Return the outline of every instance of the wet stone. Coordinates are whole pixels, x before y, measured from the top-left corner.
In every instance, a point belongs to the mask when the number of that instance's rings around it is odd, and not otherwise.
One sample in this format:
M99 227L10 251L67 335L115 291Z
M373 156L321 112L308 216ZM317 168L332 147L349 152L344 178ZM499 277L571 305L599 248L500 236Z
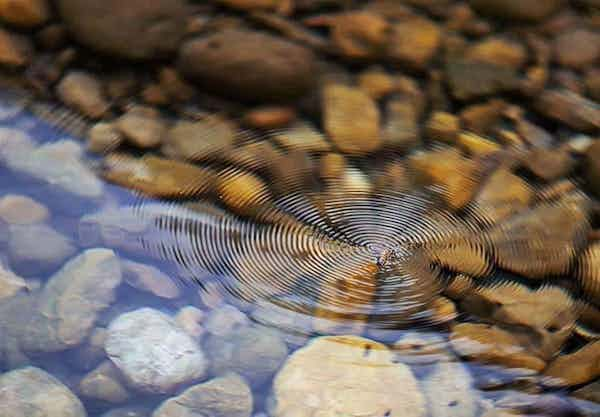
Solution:
M86 412L81 402L65 385L51 375L38 368L32 367L25 367L0 375L0 414L13 417L29 417L36 415L47 417L87 417Z
M111 362L107 360L100 365L95 369L83 377L79 384L79 390L84 397L104 401L110 403L117 404L125 402L129 399L129 394L121 382L119 372L115 366Z
M316 73L315 57L310 50L281 38L275 37L262 32L230 29L203 37L189 40L182 45L179 56L178 69L185 75L197 81L200 85L217 93L252 101L274 101L290 99L303 95L314 85Z
M66 105L75 109L90 118L95 119L101 118L108 110L110 105L105 97L101 83L94 75L83 71L69 71L59 83L56 88L56 92L59 97Z
M288 126L291 123L296 119L296 113L292 107L282 107L271 106L269 107L259 107L250 111L244 115L244 121L246 125L254 128L267 130L280 128Z
M47 208L33 199L22 195L12 194L7 194L0 198L0 219L9 224L24 225L38 223L45 221L49 216L49 212Z
M173 319L160 311L147 308L143 308L121 315L109 325L105 348L108 356L124 375L129 385L143 392L156 393L166 393L171 391L181 384L188 383L201 378L205 375L208 364L202 351L195 341L180 328Z
M427 19L418 17L411 17L394 25L390 30L390 35L386 52L386 59L393 63L407 65L415 69L424 69L440 47L442 39L442 32L435 22Z
M114 408L104 413L99 417L151 417L152 410L143 406L133 406L126 406L122 407Z
M7 30L0 28L0 66L15 68L23 67L30 63L32 57L33 47L31 43L24 37L15 33L10 32Z
M135 146L142 148L150 148L158 146L162 141L166 134L167 129L165 124L161 119L160 115L155 109L142 106L135 106L129 110L115 122L115 127L124 137L128 142Z
M386 105L386 121L382 133L385 146L397 149L409 150L417 146L420 141L420 130L418 125L419 119L419 107L411 98L391 98Z
M118 258L110 249L89 249L68 262L52 276L42 290L37 303L37 310L30 319L27 330L21 337L21 343L25 350L33 352L55 352L72 348L82 343L92 331L100 313L110 306L115 296L115 290L121 282L121 269Z
M457 136L460 129L460 119L456 116L450 113L439 111L432 113L426 125L426 133L428 138L432 140L444 142L451 144L455 142Z
M127 260L122 260L123 277L126 283L135 288L152 294L158 297L169 299L174 299L180 296L179 288L176 283L172 278L165 274L157 268L152 266Z
M152 417L177 417L181 416L192 417L202 417L208 415L216 417L250 417L253 409L253 398L249 387L239 375L233 373L229 373L223 376L218 377L204 383L192 386L177 396L166 400L153 412Z
M585 156L584 169L584 173L588 186L588 190L600 197L600 140L594 140L587 150Z
M447 340L439 334L431 332L422 332L410 331L403 334L393 345L393 350L396 354L399 361L406 364L418 366L457 360L449 348L449 344Z
M29 289L28 284L23 278L15 274L0 263L0 302L5 299L11 298L18 293Z
M214 375L221 375L231 371L243 376L252 386L260 386L269 380L280 367L287 357L288 350L284 341L277 331L266 327L258 326L247 326L224 337L212 336L205 342L205 348L211 364L211 370Z
M573 353L562 355L553 360L544 371L544 383L550 386L571 386L583 384L591 381L600 376L600 341L596 341L588 344Z
M0 19L9 24L21 27L29 28L38 26L48 20L50 16L50 8L48 2L45 0L2 0L0 3Z
M465 57L470 60L489 63L495 65L504 66L515 69L521 68L527 60L527 51L523 45L517 42L499 37L490 37L469 47L466 52Z
M121 57L139 60L159 58L169 54L174 53L185 32L185 20L187 9L185 1L181 0L136 0L125 2L110 0L100 3L84 0L58 0L57 8L67 27L77 40L97 51Z
M381 55L388 39L389 27L389 23L383 18L380 15L366 11L356 11L341 14L328 19L324 23L330 25L331 41L341 55L347 58L356 60L367 59L375 59Z
M479 409L478 402L479 397L473 385L473 380L466 367L462 363L456 362L445 363L443 362L434 365L432 370L429 372L421 383L426 400L430 417L473 417L478 416Z
M468 100L513 90L518 87L518 80L516 72L509 68L484 62L478 62L461 59L452 59L447 63L446 68L447 81L449 85L452 95L459 100Z
M570 91L564 90L547 90L538 98L534 104L534 108L542 115L556 121L561 122L578 131L589 132L597 131L600 127L600 110L596 103Z
M102 154L106 154L111 152L119 147L123 140L122 136L116 128L113 123L101 122L91 127L88 133L87 150L94 153Z
M546 0L542 2L535 0L470 0L469 3L476 11L490 17L493 17L507 20L540 21L557 11L564 2L563 0Z
M179 326L190 336L195 340L200 340L205 331L204 327L202 325L205 315L203 311L196 307L190 305L182 308L176 313L175 319Z
M235 335L240 328L244 328L249 324L249 320L247 316L235 307L230 305L225 305L212 309L206 318L205 325L207 332L214 336L226 338L231 335Z
M577 29L567 31L556 37L553 43L554 57L558 64L567 67L575 69L581 69L593 64L600 55L600 34L584 29Z

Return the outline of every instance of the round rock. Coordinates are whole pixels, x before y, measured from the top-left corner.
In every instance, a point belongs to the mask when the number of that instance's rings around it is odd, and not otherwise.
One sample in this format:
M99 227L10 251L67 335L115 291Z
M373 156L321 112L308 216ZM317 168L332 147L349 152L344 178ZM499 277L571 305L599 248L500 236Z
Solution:
M207 365L205 356L193 339L180 328L173 319L160 311L149 308L143 308L122 315L109 324L105 350L109 357L125 376L130 384L139 390L152 393L164 393L172 390L181 384L189 382L204 376Z
M368 339L352 336L318 337L291 356L275 378L273 388L274 404L271 416L276 417L286 417L291 415L295 417L326 416L363 417L399 416L406 417L424 417L426 413L424 399L417 382L409 367L400 363L395 363L393 355L386 346Z
M56 2L60 13L65 23L78 41L98 51L130 59L151 59L163 56L175 51L185 31L185 23L187 11L186 0L132 0L128 1L112 0L99 1L87 0L60 0Z
M232 29L193 39L183 44L179 54L178 67L183 74L197 81L205 88L220 94L251 101L275 101L295 98L304 94L314 85L316 72L315 57L311 51L301 46L280 38L256 31Z

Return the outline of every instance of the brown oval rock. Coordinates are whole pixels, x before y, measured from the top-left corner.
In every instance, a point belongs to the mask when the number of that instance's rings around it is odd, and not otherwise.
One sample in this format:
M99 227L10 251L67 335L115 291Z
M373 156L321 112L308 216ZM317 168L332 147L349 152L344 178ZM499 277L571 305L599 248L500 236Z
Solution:
M48 4L46 0L0 0L0 18L4 21L12 25L29 28L37 26L43 23L49 18L50 12Z
M256 31L230 29L203 37L193 39L183 44L179 56L178 67L183 74L197 81L205 88L220 94L248 100L276 101L301 96L314 85L316 72L315 57L310 50L283 39Z
M98 1L88 0L59 0L56 5L65 23L78 41L96 50L109 54L132 59L149 59L158 57L175 51L185 31L185 21L187 13L186 1L182 0L131 0L127 1L113 0Z
M12 68L22 67L30 63L33 53L33 47L30 41L24 37L0 28L0 66L4 66Z
M469 3L476 11L487 16L509 20L539 21L555 12L561 7L564 2L563 0L474 0L470 0Z
M560 65L575 69L580 69L592 64L600 55L600 35L596 33L583 29L577 29L560 34L555 38L553 46L555 59Z

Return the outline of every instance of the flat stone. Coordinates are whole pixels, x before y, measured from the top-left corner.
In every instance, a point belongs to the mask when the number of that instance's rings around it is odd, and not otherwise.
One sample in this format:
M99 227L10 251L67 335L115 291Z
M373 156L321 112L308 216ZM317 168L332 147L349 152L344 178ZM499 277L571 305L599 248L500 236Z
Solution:
M581 69L593 64L600 55L600 34L584 29L569 30L559 35L554 39L553 44L554 58L560 65L574 69Z
M83 377L79 384L79 389L82 395L88 398L96 400L104 401L109 403L118 404L126 402L131 397L121 382L119 372L112 362L107 360L100 365L95 369Z
M0 198L0 219L9 224L20 225L24 225L44 222L50 215L48 210L45 206L26 196L14 194L8 194Z
M192 386L179 395L166 400L153 412L152 417L177 417L181 416L192 417L203 417L208 415L212 417L250 417L253 409L253 398L249 387L239 375L229 373L204 383Z
M524 46L520 43L499 37L490 37L476 43L468 48L465 54L466 58L474 61L485 62L496 65L504 66L515 69L520 69L525 63L527 59L527 51Z
M200 309L193 306L189 305L181 308L176 314L175 319L179 326L189 335L195 340L199 340L205 331L204 327L202 326L205 316L204 312Z
M600 109L596 103L573 92L566 90L545 90L534 103L534 107L541 115L565 124L570 127L578 131L589 132L597 131L600 127Z
M251 101L275 101L291 99L304 95L315 84L316 72L315 56L310 50L299 45L263 32L246 30L229 29L203 37L192 39L184 43L180 49L178 68L183 74L195 80L205 88L220 94Z
M420 17L410 17L395 24L391 27L386 54L386 58L393 63L407 65L415 69L422 70L426 68L429 62L434 56L441 44L442 40L442 32L436 23L428 19Z
M341 415L349 417L378 417L387 414L408 417L422 417L426 415L426 404L417 382L409 367L400 363L395 363L394 356L385 345L363 338L352 336L333 336L313 339L309 344L293 353L275 377L273 388L274 407L270 413L273 417L286 417L292 415L299 417L308 417L316 415ZM403 387L399 390L390 390L389 387Z
M56 88L56 92L59 98L68 106L93 119L99 119L107 112L110 106L104 95L103 89L99 80L92 74L81 71L71 71L62 78Z
M353 88L342 85L331 84L324 87L322 103L323 111L323 122L325 130L330 139L342 152L361 155L375 151L383 144L380 135L380 116L379 111L374 100L358 88Z
M109 153L119 147L123 140L123 138L116 128L113 123L99 122L90 128L88 133L87 150L94 153L105 154Z
M307 123L298 123L280 132L277 132L273 137L274 141L281 146L291 151L298 150L310 152L325 152L331 150L331 145L320 131Z
M153 59L163 57L174 52L185 33L185 21L188 11L185 0L134 0L126 2L115 0L108 0L101 3L84 0L61 0L56 3L58 11L75 39L97 51L121 57L138 60Z
M148 292L158 297L169 299L174 299L180 297L180 291L178 286L172 278L165 274L157 268L152 266L127 260L122 261L123 275L126 283L139 290Z
M50 16L50 8L47 0L2 0L0 3L0 18L8 24L26 28L30 28L38 26L47 21Z
M12 68L20 68L26 66L31 62L33 54L33 46L27 38L4 29L0 28L0 65Z
M87 417L87 413L79 399L61 382L41 369L33 367L25 367L5 373L0 376L0 414L5 416L18 417L31 417L35 415L47 417Z
M160 311L148 308L142 308L122 315L109 324L105 348L107 355L125 376L129 385L143 392L156 393L166 393L172 391L181 384L188 383L201 378L205 375L208 364L202 351L195 341L180 328L173 319Z
M130 109L115 122L115 127L125 138L128 142L135 146L142 148L151 148L160 145L166 135L167 129L165 124L157 111L151 108L141 106L137 106Z
M547 365L549 366L544 370L544 383L551 386L571 386L583 384L591 381L600 376L600 341L595 341L588 344L573 353L559 356Z
M473 385L473 379L468 371L462 363L458 362L443 362L435 365L431 371L427 374L421 383L425 397L430 417L474 417L479 415L479 396Z
M28 324L27 331L21 336L21 343L25 350L33 352L55 352L72 348L82 343L92 331L101 312L108 308L114 300L115 290L121 282L121 269L119 261L113 251L106 249L89 249L69 261L57 272L52 276L42 290L38 299L37 307Z
M513 69L503 66L496 65L485 62L480 62L462 59L451 59L446 65L446 72L451 93L457 100L468 100L488 96L513 90L518 87L518 78L516 73Z

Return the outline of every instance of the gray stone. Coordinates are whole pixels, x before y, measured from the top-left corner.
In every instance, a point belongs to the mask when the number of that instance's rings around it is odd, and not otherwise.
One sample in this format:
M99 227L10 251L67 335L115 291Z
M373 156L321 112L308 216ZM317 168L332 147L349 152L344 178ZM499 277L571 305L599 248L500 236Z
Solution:
M247 384L237 374L227 374L204 383L193 386L184 391L181 395L169 399L162 403L152 415L154 417L250 417L253 406L252 394Z
M87 417L86 411L80 401L69 389L53 376L38 368L32 367L26 367L0 375L0 415L14 417Z
M429 417L474 417L478 415L478 403L479 399L476 391L473 386L473 381L471 376L462 363L457 362L453 363L446 363L442 362L435 365L432 371L428 374L421 383L429 411Z
M94 399L117 404L125 402L129 399L129 394L121 382L120 374L118 370L111 361L107 360L95 369L83 377L79 385L79 390L83 396Z
M231 371L243 376L253 385L261 385L268 381L280 367L287 357L288 351L285 342L276 330L260 326L248 326L222 337L212 336L206 341L206 352L209 357L213 374L219 375Z
M97 320L99 314L113 302L115 296L114 292L121 282L121 269L119 261L113 251L106 249L89 249L69 261L57 272L50 279L41 292L37 304L38 308L29 323L21 338L22 345L27 351L42 352L54 352L74 347L82 343L91 332Z
M105 348L109 357L122 372L130 385L142 391L153 393L165 393L171 391L181 384L187 383L203 377L206 373L207 363L203 352L193 339L182 330L171 317L157 310L146 308L142 308L122 315L110 323Z
M204 325L208 333L217 336L226 336L237 331L239 328L244 327L249 324L249 321L245 314L243 313L235 307L230 305L224 305L211 311L207 317Z
M43 224L34 224L30 225L13 225L9 227L8 253L11 265L16 272L28 276L46 273L56 270L65 260L74 255L76 249L69 239L55 230L50 226Z

